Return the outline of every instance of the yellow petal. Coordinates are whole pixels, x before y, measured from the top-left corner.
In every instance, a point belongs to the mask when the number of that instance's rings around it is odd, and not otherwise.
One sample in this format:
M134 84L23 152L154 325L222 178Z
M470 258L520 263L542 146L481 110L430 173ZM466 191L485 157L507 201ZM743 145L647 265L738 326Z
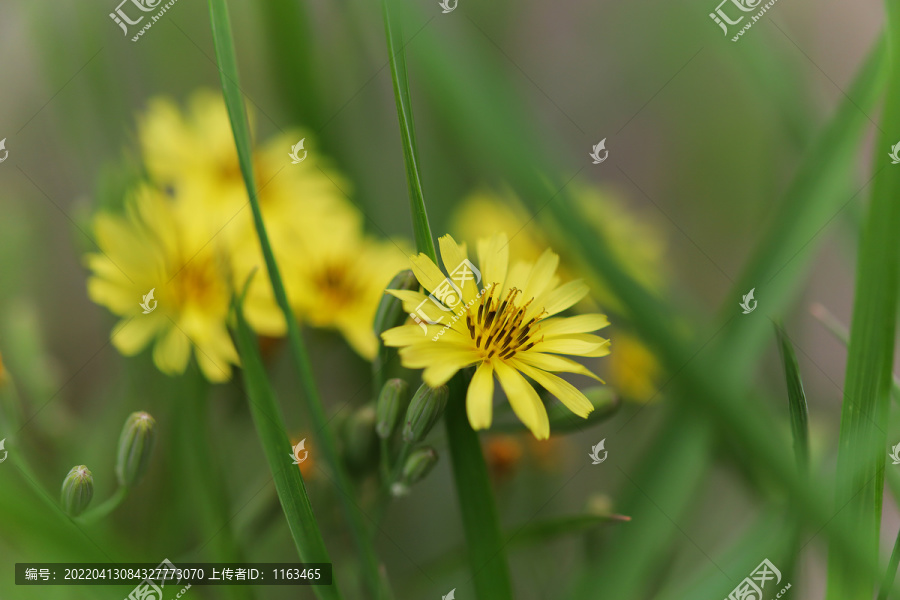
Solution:
M477 252L482 273L484 286L496 284L503 290L507 274L509 255L508 240L506 234L501 232L488 239L479 240L477 247Z
M401 348L399 352L402 364L407 368L418 369L448 363L468 365L473 364L478 360L479 355L470 344L459 344L441 340L437 342L427 342Z
M549 438L549 420L546 410L534 388L529 384L519 372L502 361L498 360L492 363L512 408L516 415L538 440Z
M162 338L158 340L154 348L153 355L154 363L164 373L171 375L183 373L190 357L191 344L187 336L176 327L172 325Z
M156 335L158 331L168 324L168 320L162 316L140 314L135 317L122 321L114 330L111 337L112 344L125 356L133 356L145 348Z
M478 354L473 351L453 351L453 352L445 354L440 362L434 363L424 369L422 376L423 381L431 387L437 387L446 383L461 369L469 366L475 363L479 358Z
M604 356L609 353L609 341L599 337L586 334L564 336L539 342L533 346L533 350L537 352L543 352L572 355L586 357L593 357Z
M603 383L606 383L584 366L570 359L560 356L536 352L532 349L524 352L520 352L515 355L516 360L537 368L550 372L567 372L585 375Z
M220 357L213 357L197 347L196 355L199 366L207 379L214 383L220 383L228 381L231 377L231 365Z
M514 264L509 271L505 285L501 290L506 290L514 288L524 289L528 281L532 268L532 264L527 262L520 261ZM517 305L525 302L531 297L523 299L521 293L518 298Z
M550 393L560 400L567 408L580 417L585 418L593 411L593 405L578 389L568 382L555 375L550 374L517 361L512 361L513 365L546 389Z
M466 402L467 415L471 426L474 430L486 429L490 427L492 420L492 412L494 385L493 376L493 369L489 361L484 361L477 369L468 388Z
M563 335L593 332L610 325L606 315L598 314L587 314L564 318L556 318L544 320L539 323L539 332L547 338Z
M474 272L467 275L472 278L465 280L460 288L460 281L453 279L453 272L461 266L465 266L465 268L471 270L469 267L464 265L464 261L468 260L466 244L459 245L450 235L446 235L439 238L439 243L442 261L454 284L462 290L462 301L466 304L477 296L477 289Z
M427 291L432 292L445 281L447 277L435 264L429 257L422 253L410 258L412 269L418 281Z
M532 298L536 298L542 295L547 289L554 277L559 261L559 256L547 248L538 260L531 272L523 291L523 296L526 300Z
M401 300L404 310L408 312L415 312L416 308L423 301L427 299L426 295L418 291L404 290L397 290L387 289L386 292Z
M551 316L569 308L581 300L588 294L589 290L588 286L581 280L576 280L567 283L549 292L532 304L540 306L546 311L548 316Z

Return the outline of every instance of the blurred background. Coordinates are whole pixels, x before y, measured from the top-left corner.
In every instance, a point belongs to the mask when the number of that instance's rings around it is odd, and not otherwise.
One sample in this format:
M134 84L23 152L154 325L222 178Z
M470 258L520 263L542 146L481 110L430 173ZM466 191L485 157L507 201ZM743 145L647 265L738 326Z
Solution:
M466 2L447 15L431 0L404 11L404 34L425 194L433 231L471 240L505 223L513 251L528 253L527 240L559 249L569 273L579 275L578 256L567 255L566 236L538 210L555 197L518 198L478 137L486 133L470 115L509 112L537 144L517 151L553 159L540 170L569 185L635 278L676 308L688 338L698 323L708 326L722 305L740 311L732 286L776 216L787 187L846 92L883 26L883 7L875 0L851 3L781 0L735 44L708 17L716 2ZM153 97L168 97L182 107L196 90L220 90L206 2L180 0L135 43L109 17L116 0L45 2L10 0L0 5L0 134L10 155L0 166L0 353L27 416L15 449L29 457L36 483L55 501L63 477L77 463L92 467L98 501L114 492L115 443L127 414L144 409L158 419L159 437L147 477L123 505L102 522L81 532L46 506L11 464L0 464L0 599L102 598L129 593L120 587L14 587L13 563L33 561L212 561L209 530L228 527L246 560L291 562L296 556L239 386L215 385L204 441L213 447L227 491L228 519L217 527L196 491L189 450L182 441L179 404L190 391L191 377L165 377L154 368L148 352L125 359L107 341L116 318L87 298L84 254L95 249L90 218L105 203L114 203L140 170L136 122ZM621 314L627 312L601 282L594 299L611 317L612 356L587 362L624 401L617 415L595 427L539 443L528 434L482 434L504 530L584 511L611 511L633 519L508 546L517 598L673 598L699 581L726 587L750 573L724 564L734 544L754 528L759 537L754 566L770 552L763 523L777 536L784 516L771 509L772 492L726 439L712 440L671 469L654 469L656 458L699 436L690 417L672 427L672 377ZM310 132L305 149L325 156L346 177L369 234L409 245L413 233L380 7L370 2L230 1L243 88L259 141L300 126ZM810 405L813 463L824 472L833 470L846 354L844 346L810 314L810 304L821 303L843 323L849 322L856 249L879 110L866 113L867 125L843 193L846 203L801 249L803 262L784 321L796 347ZM432 437L442 459L433 475L389 507L376 543L399 598L471 597L470 574L458 557L465 543L441 428ZM371 400L367 364L333 331L306 329L319 384L331 417ZM757 395L780 420L772 423L773 435L787 436L787 402L782 369L766 312L765 282L756 284L757 315L765 347L748 371ZM353 550L328 479L309 469L307 485L339 578L355 581ZM273 341L266 354L293 441L310 436L311 457L316 449L281 342ZM810 530L800 562L790 574L792 598L823 597L825 543ZM308 589L272 587L234 591L195 586L189 598L313 598ZM895 504L886 500L882 546L888 551L899 521ZM611 460L591 467L586 454L603 438ZM603 138L610 158L595 166L587 153ZM673 488L655 488L666 478L681 482ZM699 353L710 335L692 338Z

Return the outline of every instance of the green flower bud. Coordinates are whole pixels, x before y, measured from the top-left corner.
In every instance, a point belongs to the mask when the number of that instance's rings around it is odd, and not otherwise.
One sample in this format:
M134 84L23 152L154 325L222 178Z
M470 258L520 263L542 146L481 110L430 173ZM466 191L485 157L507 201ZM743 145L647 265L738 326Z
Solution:
M343 435L344 457L350 470L356 474L363 474L378 463L378 439L375 432L375 408L370 404L359 409L350 415L344 423L342 430Z
M126 421L119 440L116 467L116 472L120 486L131 487L137 484L146 472L155 439L155 420L147 412L137 412L131 414Z
M412 452L404 465L402 473L402 482L407 485L412 485L422 480L427 476L437 463L438 459L438 454L432 447L422 447Z
M391 379L383 386L376 405L376 433L385 440L391 436L398 422L400 415L407 409L409 402L409 386L403 379Z
M442 415L446 406L449 394L448 386L444 385L432 389L426 384L422 384L415 394L406 413L406 423L403 430L403 440L409 443L421 441L430 431L434 425Z
M405 322L408 315L404 312L401 300L385 291L377 309L375 318L373 323L375 335L379 336L384 332L394 327L400 326ZM397 274L388 285L386 289L397 290L418 290L419 284L411 270L404 270Z
M71 517L75 517L81 514L91 502L93 495L93 479L92 474L86 466L82 465L71 468L63 483L61 493L61 503L64 511Z

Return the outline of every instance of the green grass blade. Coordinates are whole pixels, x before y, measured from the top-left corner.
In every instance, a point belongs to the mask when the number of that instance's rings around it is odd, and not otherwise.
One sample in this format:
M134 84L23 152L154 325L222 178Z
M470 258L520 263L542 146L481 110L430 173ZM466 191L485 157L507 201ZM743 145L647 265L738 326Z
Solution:
M309 500L300 471L290 460L292 446L288 437L281 413L272 390L259 352L257 340L244 319L242 303L238 302L235 307L236 321L235 336L243 367L244 383L249 400L250 411L274 479L278 496L301 560L305 562L331 562ZM341 596L336 583L330 586L313 586L313 590L321 600L339 600Z
M178 430L177 439L184 457L184 466L189 474L186 482L197 513L196 521L203 540L209 540L204 549L209 560L213 562L244 562L244 556L236 540L231 520L233 515L229 502L226 483L222 471L222 465L216 460L219 456L211 434L209 421L210 385L196 368L191 368L183 378L178 389L181 413L175 424ZM229 600L247 600L256 597L251 588L244 591L223 590L223 596ZM226 586L238 588L244 586Z
M601 526L616 525L629 521L630 517L619 515L605 515L582 514L578 515L565 516L530 522L503 531L502 537L508 540L508 546L510 550L532 547L541 547L565 536L587 533ZM424 566L422 569L430 573L437 571L442 573L452 571L466 562L466 548L458 547L447 552Z
M777 325L775 327L784 368L787 386L791 427L794 445L795 456L801 473L806 472L809 466L809 442L808 419L808 407L795 351L791 342L783 328Z
M770 228L765 234L727 297L739 298L753 287L758 289L757 297L765 301L765 313L773 319L784 311L804 278L805 269L816 248L825 237L817 234L852 197L859 187L855 180L855 158L864 130L871 123L865 114L872 113L884 87L887 75L887 64L884 40L878 39L833 117L805 157L788 187ZM766 328L758 328L751 318L736 321L726 334L726 343L740 339L742 347L758 351L767 344ZM727 303L722 312L723 320L733 313L731 304Z
M462 517L477 597L481 600L513 600L512 586L505 553L505 542L502 536L495 504L489 481L488 471L481 449L478 436L469 424L465 408L465 387L458 377L451 380L451 396L444 416L448 435L452 466Z
M418 156L409 89L405 56L400 35L399 21L392 16L391 0L382 0L387 46L403 147L415 239L418 251L424 253L437 263L437 256L425 206L423 189L418 164Z
M289 343L301 386L318 438L319 448L332 473L346 519L360 555L363 577L371 594L377 598L390 598L379 571L379 563L361 513L354 500L355 492L338 453L335 437L330 429L316 384L308 353L287 298L285 289L265 227L257 195L252 163L252 146L243 98L240 90L236 59L227 7L225 0L209 0L209 5L214 44L219 66L224 96L235 140L241 169L248 192L255 226L276 300L286 319Z
M887 153L897 140L893 138L900 127L900 5L890 0L887 4L889 47L891 68L883 119L883 128L876 145L872 198L860 242L842 414L837 463L836 508L842 509L838 518L857 531L871 560L877 560L887 440L886 435L890 397L900 262L900 247L897 243L897 233L900 229L900 172L888 164ZM873 578L862 576L846 563L847 550L832 540L829 551L827 600L853 600L872 597L876 583Z
M899 531L890 557L889 562L881 588L877 600L887 600L896 575L897 570L900 563L900 531Z

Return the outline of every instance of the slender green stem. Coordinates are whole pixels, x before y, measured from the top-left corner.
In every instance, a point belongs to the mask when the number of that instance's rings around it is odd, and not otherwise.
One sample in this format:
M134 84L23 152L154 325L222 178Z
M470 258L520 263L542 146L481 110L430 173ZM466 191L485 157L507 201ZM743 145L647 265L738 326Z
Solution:
M305 562L331 562L320 531L299 469L289 461L291 445L283 422L283 418L268 380L256 339L245 320L242 307L239 303L235 308L236 320L236 339L244 370L244 382L248 394L251 415L271 470L280 502L301 560ZM330 586L313 586L313 591L320 600L340 600L341 596L336 583Z
M460 378L453 378L450 385L451 393L445 416L453 470L477 596L480 600L504 600L513 598L512 586L506 558L506 552L486 465L477 434L469 424L465 408L465 388Z
M209 396L210 386L197 369L191 369L186 376L185 384L180 387L183 395L180 400L177 437L184 456L184 463L190 479L188 486L197 509L197 522L205 544L203 548L214 562L243 562L243 554L236 540L232 524L232 513L221 465L217 460L216 444L210 433ZM244 586L225 586L236 588L223 590L223 595L232 600L246 600L254 597L251 589L238 589Z
M382 0L386 37L393 84L404 153L414 233L418 251L424 253L437 264L437 256L424 202L424 196L418 164L418 156L407 74L407 70L399 23L394 19L389 5L392 0Z
M219 64L222 86L238 153L241 169L249 197L254 223L276 300L286 320L289 343L301 386L317 435L320 450L333 475L345 516L360 555L365 583L374 598L390 598L379 571L379 563L365 525L362 514L354 501L355 491L340 459L334 434L330 429L316 384L310 359L292 311L262 216L252 165L250 134L241 90L238 85L238 71L229 18L225 0L209 0L214 43Z
M101 520L110 514L115 510L124 502L128 495L129 489L125 487L118 487L114 494L101 504L93 508L88 510L74 520L79 523L87 525Z

